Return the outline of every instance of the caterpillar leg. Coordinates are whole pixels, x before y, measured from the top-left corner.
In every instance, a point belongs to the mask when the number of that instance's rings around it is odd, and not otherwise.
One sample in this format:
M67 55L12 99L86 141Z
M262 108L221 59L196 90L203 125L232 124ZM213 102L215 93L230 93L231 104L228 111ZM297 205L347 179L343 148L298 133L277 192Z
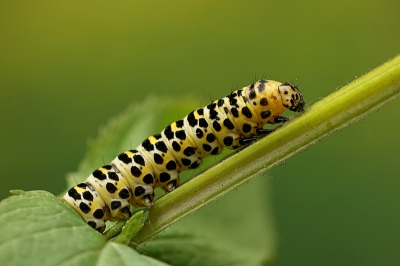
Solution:
M257 135L267 135L275 131L276 130L271 129L267 129L261 128L256 130Z
M177 171L170 171L166 172L161 172L159 175L159 181L156 186L157 188L158 186L160 187L166 192L170 192L177 188L180 185L179 174Z
M289 118L281 116L278 116L274 118L274 123L284 123L290 120L289 119Z
M152 186L147 185L137 184L133 192L133 198L131 204L136 206L143 207L150 209L154 206L154 204L153 200L155 195L154 194L154 190Z
M249 144L257 140L257 138L255 137L248 137L246 138L238 139L238 144L241 146ZM234 147L236 147L235 145Z
M257 140L259 138L251 136L253 137L245 137L237 140L237 143L241 146L249 144ZM264 135L264 136L269 134L275 131L274 129L269 129L259 128L255 131L257 135Z

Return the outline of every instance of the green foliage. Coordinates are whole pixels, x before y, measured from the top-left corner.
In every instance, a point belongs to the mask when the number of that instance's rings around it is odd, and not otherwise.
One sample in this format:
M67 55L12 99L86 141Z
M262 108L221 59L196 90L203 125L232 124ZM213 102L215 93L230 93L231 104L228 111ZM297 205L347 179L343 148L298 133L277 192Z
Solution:
M104 236L93 230L88 230L87 226L79 216L61 200L47 192L41 191L33 191L24 193L20 192L16 195L10 197L1 202L0 207L0 226L1 230L0 241L0 257L3 265L94 265L98 254L97 254L106 243ZM82 241L85 239L90 239L90 241Z
M122 229L121 233L114 238L113 241L114 242L126 245L129 245L133 236L137 234L143 226L146 219L147 218L148 210L145 211L146 214L144 216L144 211L139 211L137 212L127 221Z

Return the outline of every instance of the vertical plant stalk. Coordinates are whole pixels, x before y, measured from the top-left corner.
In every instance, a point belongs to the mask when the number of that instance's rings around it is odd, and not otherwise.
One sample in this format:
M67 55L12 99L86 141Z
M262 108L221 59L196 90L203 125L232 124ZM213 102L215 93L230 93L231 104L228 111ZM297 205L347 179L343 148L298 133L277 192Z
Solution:
M246 148L236 153L192 179L179 188L156 201L156 206L149 212L149 217L141 231L133 238L130 245L135 246L148 240L155 235L186 216L246 182L306 148L331 133L355 122L380 108L400 95L400 55L389 61L333 93L312 106L303 113L287 123L272 134L260 140Z

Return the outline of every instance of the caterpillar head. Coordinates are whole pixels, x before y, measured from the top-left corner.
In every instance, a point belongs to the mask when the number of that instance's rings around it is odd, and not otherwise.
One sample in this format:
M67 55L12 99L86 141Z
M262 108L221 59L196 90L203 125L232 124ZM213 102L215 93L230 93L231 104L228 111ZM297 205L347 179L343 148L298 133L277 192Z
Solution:
M301 92L298 87L293 84L289 82L286 82L281 84L278 88L279 93L281 97L283 106L287 108L292 111L299 112L304 112L305 103L302 96Z

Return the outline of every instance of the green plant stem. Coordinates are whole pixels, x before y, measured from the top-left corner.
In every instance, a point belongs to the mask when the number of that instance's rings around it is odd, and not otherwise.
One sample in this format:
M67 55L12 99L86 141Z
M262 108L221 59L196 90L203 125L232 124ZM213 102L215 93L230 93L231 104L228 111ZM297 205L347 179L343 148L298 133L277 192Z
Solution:
M400 56L396 57L340 89L313 105L302 114L291 120L274 133L260 140L246 148L234 154L191 180L179 188L156 201L156 206L150 212L149 217L141 231L131 240L131 245L135 246L146 241L179 220L221 196L285 160L326 136L365 117L399 96L400 92Z

